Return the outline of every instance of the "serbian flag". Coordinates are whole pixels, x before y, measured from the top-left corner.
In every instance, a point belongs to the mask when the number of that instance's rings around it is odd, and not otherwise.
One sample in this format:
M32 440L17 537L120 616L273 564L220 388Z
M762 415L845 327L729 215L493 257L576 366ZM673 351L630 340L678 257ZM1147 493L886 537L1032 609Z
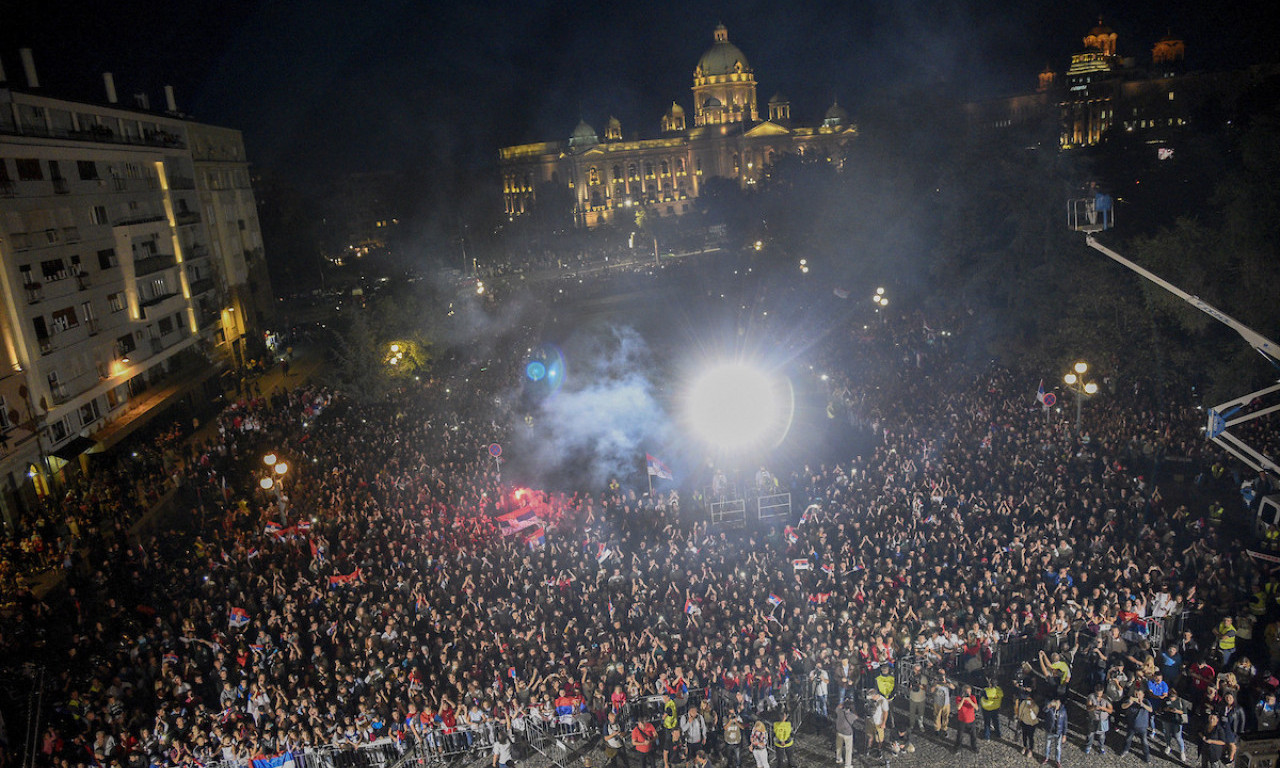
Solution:
M174 665L176 666L179 662L179 658L176 654L172 653L165 653L162 658L162 663L170 665Z
M251 762L252 768L295 768L298 762L294 752L286 752L275 756L254 758Z
M539 547L545 545L546 541L545 536L545 528L540 526L524 539L530 550L535 550Z
M240 607L232 607L229 611L229 627L237 629L242 628L248 624L250 620L249 615L246 610Z
M821 570L826 574L830 576L835 576L835 569L833 564L828 564L821 565Z
M606 547L603 543L598 545L596 557L598 564L602 564L613 554L611 548Z
M686 599L684 606L684 613L687 615L695 615L700 613L700 609L695 605L691 599Z
M812 566L809 559L805 558L806 559L796 559L792 560L793 569L797 571L804 570L812 570Z
M341 586L357 581L361 578L361 569L357 567L354 571L346 575L337 575L329 577L329 584L330 588Z
M831 597L832 593L817 593L812 595L808 598L808 602L813 605L825 604Z
M323 562L326 560L322 550L319 548L314 539L309 538L308 541L311 555L313 559L317 559Z
M778 596L774 593L770 593L768 597L768 603L773 606L776 607L782 604L783 600Z
M311 530L312 524L309 520L302 520L297 523L295 527L298 531L303 532L308 532Z
M785 531L785 538L789 544L796 544L798 541L798 536L792 528L788 526Z
M611 599L608 603L608 611L610 618L613 618L615 614L615 607Z
M646 453L646 459L648 475L657 477L661 479L673 480L674 476L668 467L662 461L650 454Z
M281 524L273 521L268 523L265 527L264 532L266 534L278 535L283 528Z
M1041 379L1039 385L1036 397L1036 399L1041 405L1045 405L1045 397L1046 395L1043 384L1043 379Z

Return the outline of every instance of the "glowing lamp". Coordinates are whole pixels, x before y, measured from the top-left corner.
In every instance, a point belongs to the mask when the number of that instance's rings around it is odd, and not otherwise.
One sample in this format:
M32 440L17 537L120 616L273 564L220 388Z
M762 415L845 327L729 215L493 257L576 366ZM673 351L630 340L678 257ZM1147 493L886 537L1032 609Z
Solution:
M1087 372L1089 365L1085 362L1081 361L1076 363L1073 367L1075 372L1082 375Z
M264 465L271 466L277 464L277 457L274 453L270 453L263 457Z
M1067 373L1064 377L1064 382L1068 385L1074 385L1078 379L1075 373Z
M288 466L285 462L281 461L275 465L274 469L277 475L284 475L288 470Z
M274 481L269 477L263 477L259 483L260 487L264 490L271 490L274 486Z
M1098 390L1098 386L1095 382L1090 382L1084 385L1084 390L1087 394L1091 395L1095 394Z
M780 441L789 428L794 407L790 385L786 380L742 363L728 363L711 367L698 376L691 386L686 406L686 418L694 433L703 440L724 450L732 451L748 449L764 443Z

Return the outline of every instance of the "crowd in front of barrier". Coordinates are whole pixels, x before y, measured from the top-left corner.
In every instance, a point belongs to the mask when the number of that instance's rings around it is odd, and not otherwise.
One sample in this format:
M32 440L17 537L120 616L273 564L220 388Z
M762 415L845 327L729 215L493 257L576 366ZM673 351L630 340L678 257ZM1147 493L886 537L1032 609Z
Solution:
M904 720L877 696L889 667L912 657L910 706L936 705L934 724L977 744L975 731L989 693L981 679L999 646L1026 637L1046 646L1022 680L1037 697L1019 699L1019 720L1052 723L1053 758L1077 703L1069 696L1101 683L1119 717L1150 727L1170 712L1157 672L1211 728L1189 734L1203 745L1269 723L1272 680L1235 650L1265 635L1269 667L1280 657L1273 578L1241 552L1235 533L1161 504L1142 476L1141 457L1194 439L1193 405L1179 402L1159 411L1139 386L1090 407L1086 441L1039 411L1026 379L994 366L973 369L933 346L902 355L923 337L886 331L839 340L820 363L829 371L870 371L837 377L877 432L874 450L837 463L779 471L780 482L812 502L803 516L780 530L718 531L672 503L659 505L623 486L558 498L542 539L504 536L492 517L509 502L483 447L503 438L504 416L488 391L423 382L383 402L363 405L318 389L281 393L223 414L217 439L199 447L193 465L204 524L197 538L159 537L139 547L117 539L70 602L17 620L63 627L55 636L4 629L0 643L6 662L43 658L52 676L36 757L38 766L116 768L243 762L267 756L384 739L444 755L487 748L500 757L552 730L566 737L602 729L611 760L724 760L789 765L796 734L782 715L799 694L841 731L856 725L862 748L899 741ZM1245 620L1159 648L1143 647L1143 623L1195 606ZM252 470L268 450L293 464L282 492L255 491ZM652 717L637 703L652 695L670 697Z

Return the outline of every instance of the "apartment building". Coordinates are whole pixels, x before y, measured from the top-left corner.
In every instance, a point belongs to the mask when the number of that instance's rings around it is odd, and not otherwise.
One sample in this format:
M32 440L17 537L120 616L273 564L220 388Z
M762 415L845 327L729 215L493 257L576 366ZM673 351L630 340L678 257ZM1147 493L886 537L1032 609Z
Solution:
M220 390L217 374L242 363L250 338L260 338L271 307L256 211L240 132L196 123L180 115L167 88L167 110L154 112L143 99L134 108L118 104L111 76L105 76L106 103L98 104L64 100L43 94L30 66L26 89L0 83L0 484L0 515L10 524L29 512L92 452L104 450L183 398L202 399Z

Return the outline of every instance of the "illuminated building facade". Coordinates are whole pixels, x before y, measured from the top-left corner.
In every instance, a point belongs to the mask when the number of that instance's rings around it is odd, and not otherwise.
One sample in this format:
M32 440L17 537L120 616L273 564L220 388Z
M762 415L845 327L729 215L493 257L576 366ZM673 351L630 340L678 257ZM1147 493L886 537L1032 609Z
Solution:
M692 122L681 105L675 101L659 121L660 134L654 138L625 140L619 121L611 117L602 138L584 119L566 141L549 141L501 148L500 161L505 212L512 217L532 210L537 187L548 183L567 188L573 197L575 222L580 226L593 227L621 216L632 217L638 208L659 217L688 213L707 179L714 177L733 179L745 189L759 182L780 155L795 154L842 165L846 145L858 132L845 109L834 103L818 126L793 125L789 102L779 93L767 102L767 116L762 120L754 71L742 51L731 43L725 26L714 29L713 43L694 68Z
M242 360L246 337L260 334L272 302L243 142L238 131L195 123L179 115L169 90L167 111L151 110L143 98L134 108L117 103L113 79L106 75L107 101L101 104L56 99L41 92L31 64L26 89L0 83L0 514L12 523L40 495L49 494L84 452L107 449L170 405L222 393L217 374Z
M1191 122L1196 111L1211 101L1230 102L1247 87L1253 76L1249 72L1185 73L1186 43L1171 34L1154 43L1149 62L1141 64L1135 59L1120 57L1117 34L1100 22L1083 39L1083 50L1073 55L1063 78L1047 67L1039 76L1039 86L1035 93L964 105L971 128L985 131L1006 129L1055 118L1060 121L1059 143L1063 150L1094 146L1119 132L1150 144L1166 141Z

